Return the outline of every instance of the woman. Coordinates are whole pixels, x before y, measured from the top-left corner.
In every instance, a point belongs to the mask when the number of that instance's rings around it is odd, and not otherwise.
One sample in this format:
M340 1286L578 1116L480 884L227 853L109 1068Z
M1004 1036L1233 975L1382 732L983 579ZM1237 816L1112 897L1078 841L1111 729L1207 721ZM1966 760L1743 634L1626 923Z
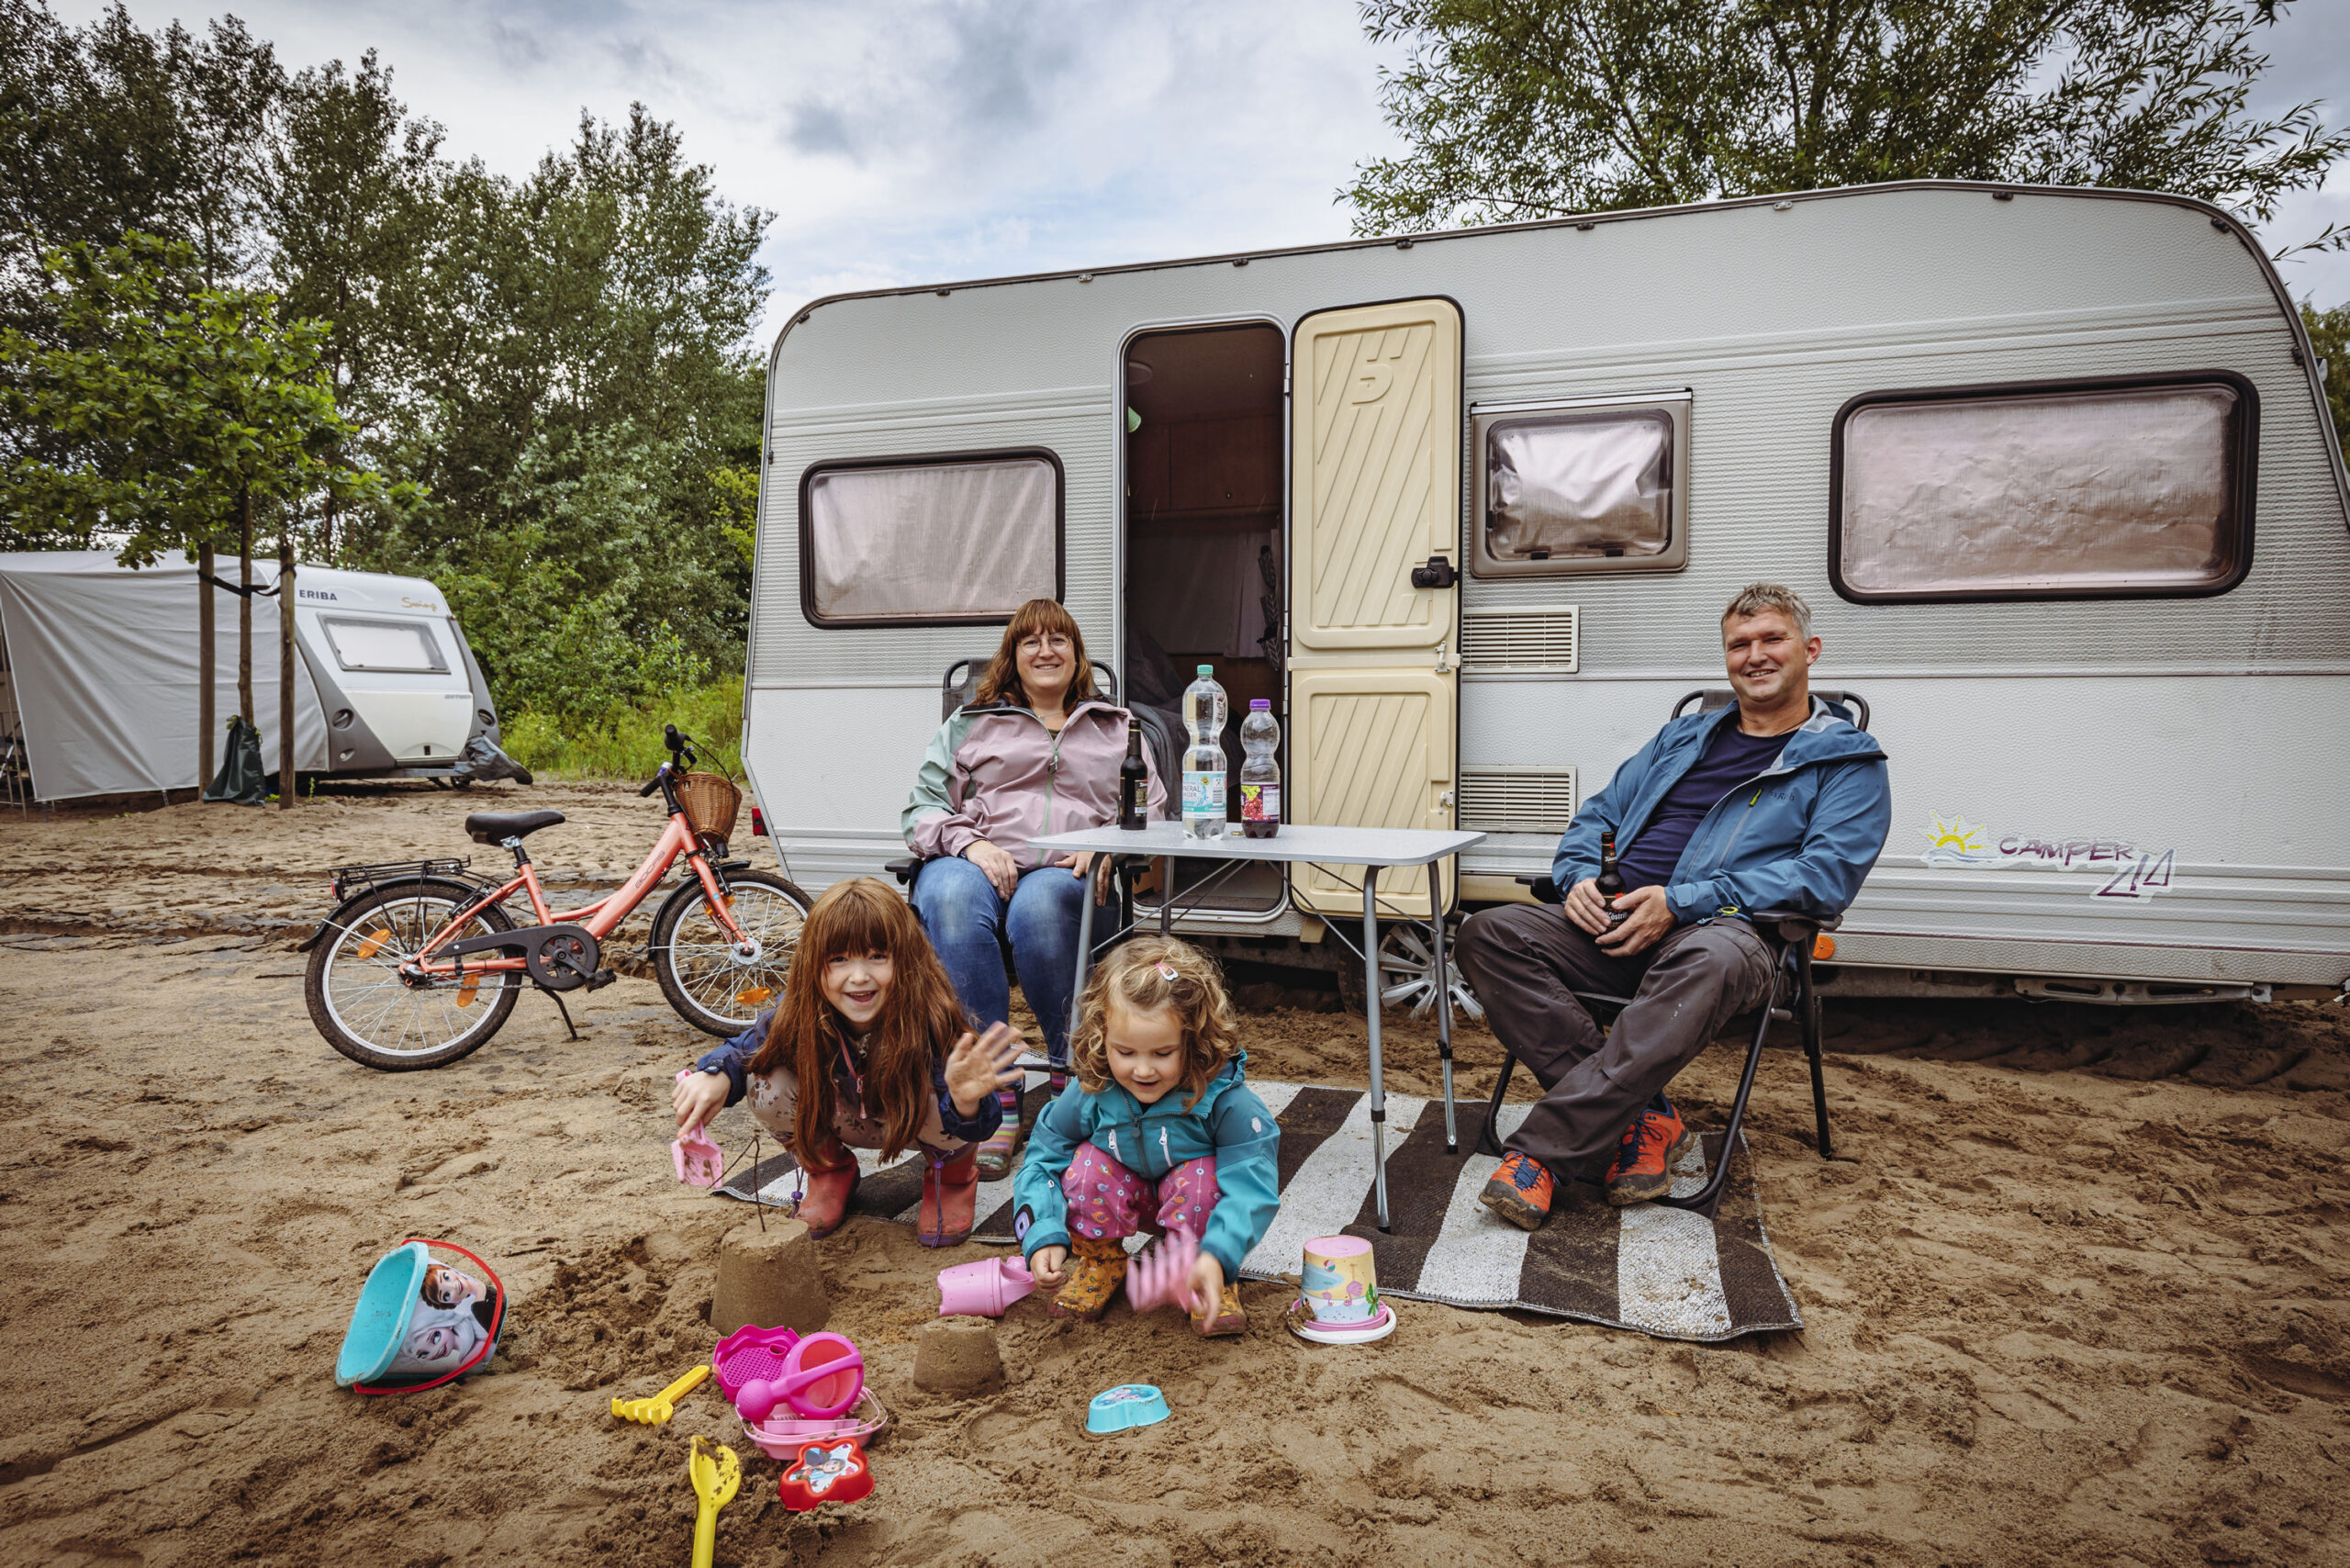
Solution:
M976 697L944 722L930 745L901 821L907 843L922 859L911 899L965 1006L980 1028L1009 1020L1009 991L1001 949L1008 938L1021 988L1046 1037L1056 1092L1063 1085L1080 915L1095 857L1036 851L1034 839L1113 823L1129 715L1096 696L1080 632L1070 614L1056 600L1036 598L1019 607L979 683ZM1005 1123L979 1149L979 1179L1000 1180L1009 1173L1022 1131L1017 1090L1005 1090ZM1164 815L1164 790L1146 750L1149 816ZM1094 879L1097 902L1107 893L1106 877Z

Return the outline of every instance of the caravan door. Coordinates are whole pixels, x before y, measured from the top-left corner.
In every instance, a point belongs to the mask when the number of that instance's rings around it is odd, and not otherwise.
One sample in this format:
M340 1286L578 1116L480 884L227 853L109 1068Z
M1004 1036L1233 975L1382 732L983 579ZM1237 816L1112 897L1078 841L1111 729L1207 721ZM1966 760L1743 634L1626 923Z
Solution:
M1452 827L1457 696L1456 626L1462 448L1462 331L1460 308L1448 298L1426 298L1315 312L1299 320L1292 341L1290 689L1291 818L1302 823L1432 829ZM1359 913L1361 893L1320 868L1304 868L1292 886L1295 902L1320 913ZM1429 913L1426 880L1414 877L1381 888L1385 911L1413 917ZM1446 866L1443 899L1453 898L1453 868Z

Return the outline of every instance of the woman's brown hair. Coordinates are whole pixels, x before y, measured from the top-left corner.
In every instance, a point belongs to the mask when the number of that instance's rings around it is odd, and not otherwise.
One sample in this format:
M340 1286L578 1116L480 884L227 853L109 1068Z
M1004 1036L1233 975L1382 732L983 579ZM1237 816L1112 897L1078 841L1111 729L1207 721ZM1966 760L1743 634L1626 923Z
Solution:
M1130 1011L1149 1013L1171 1009L1181 1027L1184 1046L1182 1087L1190 1092L1184 1109L1194 1106L1213 1079L1237 1054L1235 1014L1215 962L1192 946L1172 937L1141 936L1126 942L1091 972L1080 1006L1080 1020L1069 1042L1071 1059L1084 1091L1098 1093L1113 1081L1108 1059L1107 1011L1112 1001Z
M1028 700L1016 666L1019 644L1029 636L1056 632L1069 638L1074 672L1064 700L1064 711L1096 696L1081 632L1073 617L1058 600L1038 597L1024 603L1014 613L995 653L986 667L976 689L976 702L980 705L1011 704L1025 707Z
M823 998L819 982L828 964L840 956L885 953L892 959L892 981L875 1025L863 1038L866 1107L885 1127L884 1158L893 1159L913 1145L934 1099L933 1064L970 1026L950 980L908 902L878 879L863 878L837 882L817 899L802 928L780 1006L746 1070L755 1074L789 1065L798 1081L794 1150L804 1160L834 1141L834 1070L847 1033L840 1015Z

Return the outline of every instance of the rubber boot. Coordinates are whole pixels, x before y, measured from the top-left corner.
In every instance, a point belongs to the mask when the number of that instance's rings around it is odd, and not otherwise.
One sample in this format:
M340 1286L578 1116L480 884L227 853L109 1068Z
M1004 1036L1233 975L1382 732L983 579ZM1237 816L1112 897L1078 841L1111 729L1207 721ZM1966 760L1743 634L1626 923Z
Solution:
M1024 1134L1020 1091L1008 1089L999 1092L999 1099L1003 1110L1003 1119L997 1132L978 1147L977 1175L980 1181L1000 1181L1010 1177Z
M958 1246L968 1238L976 1220L978 1145L967 1145L956 1155L942 1161L933 1155L926 1163L917 1225L919 1242L929 1248Z
M808 1226L811 1238L822 1238L840 1227L861 1177L856 1159L844 1147L835 1144L822 1157L832 1163L818 1164L813 1159L802 1161L805 1186L796 1210L796 1216Z
M1236 1336L1247 1333L1248 1319L1240 1300L1237 1283L1227 1282L1221 1291L1219 1300L1207 1312L1192 1314L1192 1326L1195 1334L1204 1338Z
M1054 1315L1091 1320L1100 1318L1125 1279L1129 1260L1120 1238L1094 1238L1072 1233L1069 1259L1069 1279L1048 1305Z

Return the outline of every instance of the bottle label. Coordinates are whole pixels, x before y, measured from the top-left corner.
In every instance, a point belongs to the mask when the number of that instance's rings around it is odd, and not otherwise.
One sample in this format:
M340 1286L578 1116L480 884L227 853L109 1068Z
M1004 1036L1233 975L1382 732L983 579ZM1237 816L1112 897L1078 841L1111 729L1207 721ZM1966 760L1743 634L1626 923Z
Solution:
M1225 775L1221 772L1186 770L1183 776L1182 795L1182 812L1187 816L1211 815L1221 817L1225 812Z
M1130 781L1126 814L1138 818L1147 816L1148 786L1147 778L1137 778Z
M1279 822L1281 818L1281 786L1277 784L1256 784L1244 782L1240 787L1242 819L1248 822Z

